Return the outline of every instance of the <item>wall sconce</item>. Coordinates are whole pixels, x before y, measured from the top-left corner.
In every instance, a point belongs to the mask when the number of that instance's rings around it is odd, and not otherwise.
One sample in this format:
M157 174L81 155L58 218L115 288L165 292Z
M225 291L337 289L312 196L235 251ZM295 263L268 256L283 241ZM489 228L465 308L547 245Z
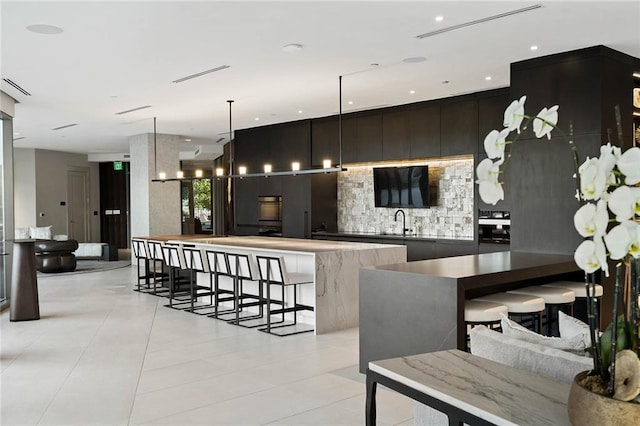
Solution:
M270 164L265 164L264 167L264 173L271 173L272 171L272 165Z
M224 169L222 168L216 168L215 172L217 177L220 177L224 175Z
M166 173L164 172L159 172L158 174L158 178L161 180L165 180L167 177Z
M247 173L247 167L245 166L239 166L238 169L238 173L241 175L246 175Z
M203 170L199 169L195 170L195 177L198 178L202 178L203 176Z
M330 159L324 159L323 162L323 168L327 169L332 167L332 164Z
M299 171L300 169L300 163L298 162L292 162L291 165L292 171Z
M184 172L182 171L177 171L176 174L176 178L179 179L183 179L184 177Z

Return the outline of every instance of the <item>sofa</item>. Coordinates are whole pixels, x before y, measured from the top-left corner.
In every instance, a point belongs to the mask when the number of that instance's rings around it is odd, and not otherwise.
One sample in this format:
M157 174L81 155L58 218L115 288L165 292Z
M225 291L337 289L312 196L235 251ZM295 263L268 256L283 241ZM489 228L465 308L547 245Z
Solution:
M36 262L37 270L44 273L49 273L70 272L75 270L77 265L76 257L73 252L78 249L78 241L71 239L63 241L49 240L36 240L35 244Z
M484 326L477 326L470 330L470 345L472 354L503 364L534 373L550 379L567 383L571 383L573 379L579 372L593 369L593 362L592 358L563 350L550 347L542 343L534 343L507 335L490 329ZM432 408L416 402L415 407L415 425L426 426L448 425L448 419L446 415Z

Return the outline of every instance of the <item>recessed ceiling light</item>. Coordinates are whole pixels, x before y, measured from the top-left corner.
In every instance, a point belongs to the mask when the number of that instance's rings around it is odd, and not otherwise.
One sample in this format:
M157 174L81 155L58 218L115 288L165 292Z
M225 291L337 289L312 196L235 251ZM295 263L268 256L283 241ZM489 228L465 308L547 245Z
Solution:
M538 46L536 45L532 45L531 47L530 45L530 50L533 51L537 50L538 48Z
M444 17L442 16L436 16L435 19L435 21L439 22L443 21Z
M256 118L253 120L258 121L261 119L259 117L254 117Z
M113 96L109 96L112 98L118 98L118 95L111 95Z
M13 132L14 137L15 136L19 136L21 134L18 132Z
M415 90L410 90L409 93L411 94L415 94Z
M488 81L492 80L492 77L491 76L487 76L486 75L485 80Z
M402 61L406 63L418 63L423 62L427 59L424 57L409 57L402 60Z
M304 112L302 110L298 110L298 113L301 114Z
M187 138L186 137L185 142L191 142L191 139Z
M348 101L349 106L350 105L353 105L353 101Z
M52 25L44 24L33 24L35 25L30 25L25 28L30 31L38 34L51 35L59 34L63 32L63 29Z
M282 46L282 50L286 52L295 52L303 49L303 45L295 43L291 43L293 44L289 44Z

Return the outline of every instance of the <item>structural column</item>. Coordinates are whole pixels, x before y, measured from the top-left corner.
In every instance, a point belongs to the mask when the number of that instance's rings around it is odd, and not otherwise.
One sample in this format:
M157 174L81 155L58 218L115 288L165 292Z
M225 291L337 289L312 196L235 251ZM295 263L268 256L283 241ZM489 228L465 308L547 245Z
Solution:
M180 137L173 135L157 134L154 145L154 134L143 134L133 136L129 139L131 156L130 161L131 169L130 173L131 203L131 237L181 234L181 205L180 182L176 181L168 182L152 182L160 172L165 172L169 178L174 178L180 167L179 155Z

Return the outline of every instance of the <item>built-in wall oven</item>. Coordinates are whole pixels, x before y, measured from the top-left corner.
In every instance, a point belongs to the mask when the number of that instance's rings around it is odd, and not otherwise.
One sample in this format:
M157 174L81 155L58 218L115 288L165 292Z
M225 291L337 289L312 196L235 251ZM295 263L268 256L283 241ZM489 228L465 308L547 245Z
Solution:
M259 235L268 236L282 236L282 195L271 195L269 196L258 196L258 207Z
M487 243L510 244L510 212L506 211L482 211L481 209L478 220L479 232L479 243Z

